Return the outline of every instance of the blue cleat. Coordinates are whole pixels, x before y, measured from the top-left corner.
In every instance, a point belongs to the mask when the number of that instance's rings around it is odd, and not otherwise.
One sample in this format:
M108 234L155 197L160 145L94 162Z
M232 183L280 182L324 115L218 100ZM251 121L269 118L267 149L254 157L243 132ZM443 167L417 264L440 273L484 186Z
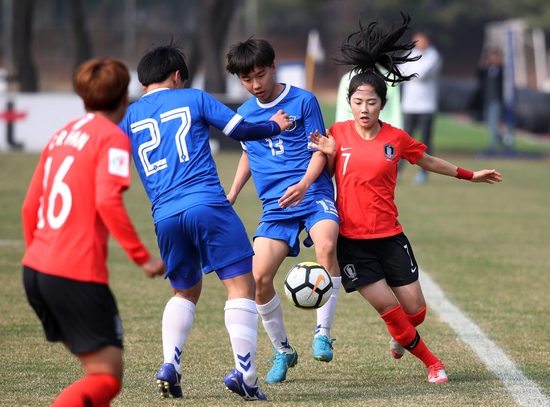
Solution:
M333 358L333 348L332 344L336 339L329 340L326 335L319 335L313 339L312 346L313 354L313 358L318 361L325 362L330 362Z
M274 355L275 357L267 362L268 364L274 362L274 366L272 368L268 373L266 377L266 383L276 383L284 381L286 379L286 375L288 368L293 367L298 363L298 356L297 352L294 347L290 345L291 352L288 353L284 352L282 353L274 349Z
M267 400L265 394L259 390L259 386L249 386L244 382L242 373L235 369L224 377L224 382L228 390L232 391L242 397L244 400L249 401ZM256 383L257 385L257 378Z
M181 378L181 374L177 373L177 372L173 364L169 363L165 363L157 373L157 378L156 382L159 390L160 398L182 398L183 396L180 383Z

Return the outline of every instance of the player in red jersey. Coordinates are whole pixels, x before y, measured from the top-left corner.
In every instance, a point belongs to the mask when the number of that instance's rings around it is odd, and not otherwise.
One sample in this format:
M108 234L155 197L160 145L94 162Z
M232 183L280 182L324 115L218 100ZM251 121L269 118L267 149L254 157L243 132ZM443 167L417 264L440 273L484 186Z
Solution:
M428 369L428 382L433 383L448 382L444 364L427 348L415 327L424 321L426 313L426 304L418 279L418 268L410 243L403 232L394 198L399 159L405 159L428 171L478 182L494 183L503 180L496 170L467 171L439 158L427 155L425 145L415 140L403 131L379 120L379 115L386 102L387 81L398 83L412 78L402 74L397 66L407 60L414 43L398 43L400 38L409 25L410 17L404 14L402 24L385 32L375 22L351 35L341 48L342 57L335 62L354 66L354 70L360 73L351 79L348 96L354 120L335 123L324 138L319 133L310 135L310 141L328 156L327 170L335 177L337 189L337 206L340 218L340 227L337 254L342 276L342 283L346 292L358 291L376 310L384 321L391 335L390 350L394 358L400 358L406 349L421 360Z
M83 101L87 114L72 121L51 137L43 151L23 203L22 216L26 250L23 260L23 279L28 301L41 321L48 341L62 341L81 362L84 377L62 391L51 406L108 406L120 390L123 374L122 343L122 328L114 296L108 287L107 252L108 237L111 233L124 249L131 260L140 265L148 277L164 275L164 263L159 257L150 255L138 236L124 206L122 193L130 186L130 142L116 124L123 118L128 104L128 86L130 77L126 66L120 60L105 58L87 61L78 67L74 76L74 88Z

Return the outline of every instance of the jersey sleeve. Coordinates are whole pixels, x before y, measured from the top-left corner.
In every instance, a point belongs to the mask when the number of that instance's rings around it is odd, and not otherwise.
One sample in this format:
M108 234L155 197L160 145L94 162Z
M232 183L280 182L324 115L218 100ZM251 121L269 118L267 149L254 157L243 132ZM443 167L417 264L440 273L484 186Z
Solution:
M237 126L244 120L242 116L231 109L207 93L201 91L203 103L205 118L208 124L222 131L226 136L230 136Z
M140 265L149 260L150 254L141 241L130 219L123 202L123 192L130 186L130 164L129 141L120 131L108 138L111 142L106 144L99 155L96 177L97 180L95 202L100 217L111 234L123 248L131 260Z
M312 93L310 97L304 100L304 106L303 110L304 118L304 123L306 136L308 138L310 133L315 133L316 129L322 134L326 134L326 130L320 107L318 101Z
M26 194L22 207L22 219L23 231L26 247L27 247L31 244L35 230L38 224L38 213L40 205L40 196L42 195L44 172L44 166L45 154L42 153Z
M422 156L427 148L426 145L416 140L403 131L400 131L401 135L400 134L402 149L402 154L403 158L409 162L414 165Z

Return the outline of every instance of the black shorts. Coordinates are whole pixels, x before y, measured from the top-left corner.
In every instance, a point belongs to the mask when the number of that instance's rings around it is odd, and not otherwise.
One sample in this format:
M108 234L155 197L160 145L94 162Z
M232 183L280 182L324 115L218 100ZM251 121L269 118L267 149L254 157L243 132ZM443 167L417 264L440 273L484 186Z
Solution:
M385 279L390 287L396 287L411 284L418 279L418 267L410 244L405 234L401 233L397 235L385 238L371 239L350 239L340 235L337 244L337 253L342 279L342 283L346 292L353 292L359 287Z
M66 342L71 352L76 355L97 350L109 345L113 345L119 348L123 348L123 330L115 299L111 291L107 285L94 283L82 282L41 273L24 265L23 270L23 281L28 301L41 321L47 340L53 342L62 341Z

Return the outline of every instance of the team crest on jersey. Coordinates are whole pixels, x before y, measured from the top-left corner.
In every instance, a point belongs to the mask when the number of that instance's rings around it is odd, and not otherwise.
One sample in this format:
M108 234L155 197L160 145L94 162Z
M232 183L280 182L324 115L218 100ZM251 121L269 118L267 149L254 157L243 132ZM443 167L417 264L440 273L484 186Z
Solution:
M394 146L390 144L386 144L385 146L384 144L384 155L390 160L392 160L394 158L395 154L395 148Z
M343 270L344 272L350 280L355 281L353 280L357 280L357 273L353 264L348 264L344 266Z
M296 116L289 116L289 120L291 123L290 127L285 131L290 132L291 132L295 130L296 128Z

